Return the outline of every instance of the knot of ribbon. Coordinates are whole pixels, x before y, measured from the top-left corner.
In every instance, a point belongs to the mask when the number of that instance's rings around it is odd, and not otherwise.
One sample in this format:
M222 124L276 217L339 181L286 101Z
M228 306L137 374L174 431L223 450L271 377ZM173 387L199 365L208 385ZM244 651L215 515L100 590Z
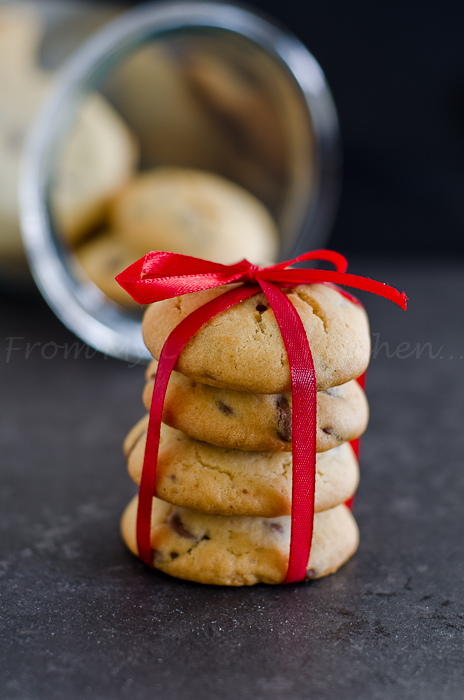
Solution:
M245 283L256 284L258 281L261 268L250 264L248 268L244 274L241 281ZM244 260L241 262L246 263L249 261Z
M231 284L235 286L198 308L180 322L166 339L160 355L151 405L144 461L140 486L137 519L137 543L139 555L144 562L152 567L151 527L152 499L156 492L156 474L163 406L170 375L182 350L193 335L209 320L221 312L262 291L266 295L280 329L288 357L292 391L292 443L293 451L291 531L289 561L284 583L305 580L311 547L314 513L317 391L315 371L309 344L302 322L295 308L281 288L313 283L347 286L376 294L392 301L405 310L408 296L383 283L347 273L347 261L341 254L327 250L316 250L304 254L292 260L265 267L254 266L245 259L233 265L224 265L188 256L165 252L151 252L130 266L116 277L119 284L140 304L147 304L182 295ZM317 260L332 263L336 270L314 269L290 269L293 264ZM337 290L353 302L360 305L357 299L344 290Z

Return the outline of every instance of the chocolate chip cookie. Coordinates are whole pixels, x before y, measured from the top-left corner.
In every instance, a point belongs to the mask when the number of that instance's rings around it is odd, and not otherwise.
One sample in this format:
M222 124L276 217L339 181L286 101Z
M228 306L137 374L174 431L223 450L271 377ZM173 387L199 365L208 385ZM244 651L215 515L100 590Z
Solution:
M189 341L180 355L175 369L195 381L222 388L258 393L287 393L291 391L289 364L281 334L274 315L264 294L260 293L213 317ZM345 383L360 376L365 370L369 361L370 343L368 320L364 309L353 303L333 288L322 284L312 284L283 289L302 320L311 348L319 391ZM145 313L142 330L146 345L154 357L158 360L165 340L178 323L197 308L226 291L228 286L185 295L152 304Z
M76 250L76 258L88 276L100 289L104 294L117 303L130 309L140 308L138 304L125 292L115 280L115 276L123 269L135 261L137 257L119 237L114 232L106 231L88 241L84 241Z
M247 451L217 447L194 439L177 430L163 425L157 467L156 495L167 502L208 513L271 518L291 514L292 486L292 454L287 452ZM356 458L348 442L316 456L315 512L327 510L347 501L355 492L359 479L359 470ZM135 425L125 440L124 447L130 475L136 483L140 484L145 450L148 415Z
M213 515L171 505L155 498L153 502L151 538L154 567L175 577L206 584L237 586L260 583L277 584L284 580L288 565L291 520L289 516L271 519L234 516ZM359 537L357 525L349 509L343 505L315 514L313 537L307 572L307 579L319 578L334 572L353 555L357 548ZM126 508L121 521L122 536L130 550L137 555L136 528L137 496Z
M274 259L278 251L278 235L276 225L268 211L260 201L240 186L216 174L194 169L167 167L159 167L138 176L125 186L114 200L110 213L111 224L125 238L132 249L137 251L139 257L153 250L169 251L206 259L221 263L231 264L245 257L255 264Z
M163 422L195 438L218 446L249 450L292 451L292 394L254 394L219 388L197 382L177 372L172 372L164 404ZM321 452L359 437L367 427L368 417L368 404L364 393L356 380L317 393L317 451ZM153 361L147 369L147 383L142 397L146 408L150 410L151 401L158 361Z

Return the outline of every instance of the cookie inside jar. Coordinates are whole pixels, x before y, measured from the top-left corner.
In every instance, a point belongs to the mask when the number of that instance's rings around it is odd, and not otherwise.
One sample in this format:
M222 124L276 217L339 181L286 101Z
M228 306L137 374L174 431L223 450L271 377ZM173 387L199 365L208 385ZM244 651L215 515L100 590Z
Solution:
M85 103L63 142L72 153L68 158L57 158L50 188L50 208L56 237L63 243L66 257L76 276L97 286L110 303L135 310L137 306L127 295L121 295L113 277L151 250L163 250L230 264L246 258L256 265L271 264L292 251L300 233L314 189L314 155L312 134L308 126L308 108L301 91L278 60L247 38L226 30L204 28L196 30L179 30L147 42L126 57L101 81L94 99L103 100L108 113L100 113L102 138L89 120L83 126ZM78 130L87 127L87 144L78 141Z

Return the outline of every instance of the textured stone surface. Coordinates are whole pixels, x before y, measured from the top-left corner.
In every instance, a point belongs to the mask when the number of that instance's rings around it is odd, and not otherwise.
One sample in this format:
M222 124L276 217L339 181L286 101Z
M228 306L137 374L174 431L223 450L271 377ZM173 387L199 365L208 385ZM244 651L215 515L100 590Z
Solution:
M69 700L161 697L165 700L215 699L234 700L379 699L462 699L464 622L464 487L462 418L464 411L463 265L362 261L352 265L350 271L369 274L406 290L411 300L407 314L384 300L363 297L370 313L373 334L403 357L419 344L423 351L419 359L390 357L375 343L367 390L371 405L371 423L362 444L361 483L354 510L362 532L359 553L336 575L310 584L233 590L188 584L148 570L125 550L118 532L120 514L134 491L119 446L128 429L144 412L140 399L144 371L98 355L65 360L62 348L49 360L56 347L46 342L71 345L75 341L44 306L1 298L1 394L0 417L1 466L0 523L0 694L3 700ZM10 336L23 336L7 363L7 351ZM42 343L31 350L26 360L27 343Z

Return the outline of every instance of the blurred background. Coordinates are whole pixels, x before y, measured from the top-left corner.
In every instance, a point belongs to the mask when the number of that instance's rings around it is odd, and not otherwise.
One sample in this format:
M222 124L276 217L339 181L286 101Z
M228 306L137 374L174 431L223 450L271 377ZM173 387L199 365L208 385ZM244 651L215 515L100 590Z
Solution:
M393 1L383 7L359 0L348 4L335 0L309 5L293 0L283 3L272 0L256 0L251 8L269 15L292 31L312 52L324 70L338 110L343 146L343 180L339 208L328 245L345 253L408 255L462 254L464 221L464 54L462 38L464 7L462 3L445 0L442 4ZM88 2L36 0L2 0L0 8L16 7L40 18L41 28L30 27L18 41L18 57L29 40L29 61L35 62L43 84L54 73L85 38L127 7L141 3L131 2ZM16 147L21 137L4 128L5 150ZM130 154L126 143L125 166L128 171L141 154ZM26 103L22 108L31 122L34 110ZM10 51L3 32L5 56ZM39 96L34 96L28 103L40 104ZM114 98L110 84L105 94ZM77 257L86 262L86 250ZM42 84L36 92L46 94ZM269 258L273 255L267 250L262 255ZM7 181L7 164L2 175ZM262 201L267 196L255 191Z
M305 4L292 0L284 3L259 1L255 5L269 11L288 25L307 45L320 62L333 92L339 113L344 150L344 176L340 208L330 244L339 250L384 254L438 255L443 254L462 255L464 223L464 4L458 0L445 0L441 3L392 0L388 3L373 3L363 0L346 3L339 0Z
M458 0L444 0L440 3L393 0L382 4L359 0L348 3L338 0L327 0L317 3L305 3L300 0L256 0L251 6L269 14L289 28L312 52L323 68L338 109L343 142L344 172L341 201L330 245L342 252L429 255L443 254L462 255L464 251L464 4ZM134 3L120 3L119 8Z

